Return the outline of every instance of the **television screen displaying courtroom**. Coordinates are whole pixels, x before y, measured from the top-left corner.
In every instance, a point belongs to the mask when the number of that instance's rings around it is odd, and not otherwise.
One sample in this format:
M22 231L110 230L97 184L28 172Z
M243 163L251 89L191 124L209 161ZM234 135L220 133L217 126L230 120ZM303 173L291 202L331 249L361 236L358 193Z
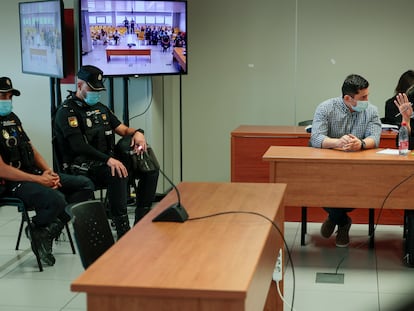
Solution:
M79 42L81 65L93 65L102 69L105 76L169 75L187 73L187 1L140 1L118 0L79 0Z
M25 2L19 3L20 38L21 48L21 54L22 72L27 73L59 78L64 78L65 74L64 50L63 45L64 41L63 34L63 4L61 0L47 1Z

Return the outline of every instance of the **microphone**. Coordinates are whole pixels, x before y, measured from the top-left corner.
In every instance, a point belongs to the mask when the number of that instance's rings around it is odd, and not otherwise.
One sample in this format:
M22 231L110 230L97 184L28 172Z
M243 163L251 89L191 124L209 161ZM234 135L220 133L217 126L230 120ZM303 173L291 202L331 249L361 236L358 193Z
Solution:
M151 162L152 165L158 168L159 171L174 189L177 195L178 202L171 205L152 220L154 222L185 222L188 218L188 214L184 208L181 203L181 199L179 191L175 185L165 173L161 169L158 164L158 161L154 161L148 152L143 150L142 146L139 146L138 148L141 154L141 156L145 155L145 160Z
M159 168L159 172L161 173L174 189L177 195L178 202L171 205L152 220L154 222L184 222L188 219L188 215L184 207L182 206L181 201L180 193L179 191L173 182L167 177L163 171Z

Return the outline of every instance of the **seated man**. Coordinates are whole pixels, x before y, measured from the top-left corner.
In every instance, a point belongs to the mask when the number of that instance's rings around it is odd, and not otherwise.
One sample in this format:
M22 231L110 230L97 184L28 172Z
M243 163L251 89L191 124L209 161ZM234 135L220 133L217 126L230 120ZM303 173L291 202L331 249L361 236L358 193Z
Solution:
M166 34L162 36L161 40L162 52L166 52L170 47L171 43L170 45L170 37Z
M381 124L376 107L368 102L369 88L369 82L362 77L354 74L348 76L343 83L342 88L342 97L331 98L318 105L314 114L310 144L312 147L337 149L347 152L353 152L366 149L377 148L379 144L381 133ZM349 232L352 222L347 213L353 209L347 208L324 208L328 213L328 217L321 227L321 235L326 238L331 237L337 225L336 247L347 247L349 243Z
M34 147L23 129L20 119L12 111L12 95L19 96L20 92L12 87L12 81L6 77L0 77L0 84L0 176L5 182L7 195L21 199L25 205L35 209L36 214L33 218L33 236L29 236L29 231L26 227L26 233L33 244L36 240L41 261L50 266L54 265L55 259L52 253L52 241L58 237L66 222L71 219L65 211L65 207L70 203L83 201L93 198L94 185L87 177L77 177L64 174L57 174L49 167L44 159Z
M71 92L67 99L57 110L54 124L58 147L63 157L63 168L73 174L86 174L98 185L107 187L107 192L112 218L116 228L118 239L130 229L129 219L127 213L127 201L129 186L128 177L129 173L125 165L114 156L115 142L115 134L122 136L132 136L131 145L137 153L147 149L147 144L143 130L131 128L123 124L108 107L99 102L100 91L106 90L103 83L103 72L95 66L86 65L82 67L77 74L77 92ZM137 203L135 211L135 223L139 221L150 209L155 196L159 171L140 175L137 190Z

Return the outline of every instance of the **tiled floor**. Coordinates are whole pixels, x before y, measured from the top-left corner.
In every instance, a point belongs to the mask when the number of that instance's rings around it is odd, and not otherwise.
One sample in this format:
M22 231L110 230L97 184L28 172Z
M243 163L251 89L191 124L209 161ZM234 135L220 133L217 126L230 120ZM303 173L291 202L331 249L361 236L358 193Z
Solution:
M399 305L414 297L414 268L407 268L402 263L402 228L398 226L378 226L376 234L376 247L373 251L367 247L367 225L353 225L351 229L351 246L346 249L335 248L333 238L328 240L321 238L319 234L320 223L310 223L308 229L307 246L300 246L300 223L286 222L285 227L285 237L292 255L295 274L295 289L294 310L299 311L349 310L356 311L397 311ZM86 310L86 300L84 294L70 292L70 284L83 270L79 257L72 254L68 242L62 241L53 249L57 261L54 267L45 267L43 272L38 271L36 260L30 249L28 241L24 236L19 252L14 250L20 216L13 207L0 207L0 311L16 311L37 310L47 311L52 310L77 311ZM336 271L344 275L344 284L316 283L316 273L335 273ZM290 263L284 274L285 283L284 287L286 301L291 305L293 290L293 276ZM292 310L287 304L283 310Z
M321 223L308 223L307 246L300 246L300 223L286 223L285 224L285 236L291 252L295 274L295 290L294 309L298 311L326 311L330 310L341 311L349 310L356 311L397 311L410 300L414 301L414 268L409 268L403 265L402 261L403 251L402 227L381 225L376 228L375 249L368 249L367 225L352 225L350 233L351 243L348 248L336 248L334 237L327 239L322 238L319 233ZM293 276L290 264L285 271L285 299L291 305L293 292ZM316 282L316 274L344 274L344 284L322 283ZM284 310L292 310L286 304ZM405 310L414 310L413 307Z

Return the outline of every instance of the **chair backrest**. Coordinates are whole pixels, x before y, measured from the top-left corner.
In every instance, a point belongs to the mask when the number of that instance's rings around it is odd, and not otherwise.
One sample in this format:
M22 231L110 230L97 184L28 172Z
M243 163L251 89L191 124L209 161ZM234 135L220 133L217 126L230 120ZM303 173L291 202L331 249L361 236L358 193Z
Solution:
M90 265L115 243L108 221L103 204L100 200L93 200L73 204L70 209L75 238L82 264L85 269Z
M24 203L19 198L2 196L0 198L0 206L10 205L11 206L16 206L19 212L23 212L25 209Z
M298 126L303 126L312 125L313 120L306 120L298 122Z

